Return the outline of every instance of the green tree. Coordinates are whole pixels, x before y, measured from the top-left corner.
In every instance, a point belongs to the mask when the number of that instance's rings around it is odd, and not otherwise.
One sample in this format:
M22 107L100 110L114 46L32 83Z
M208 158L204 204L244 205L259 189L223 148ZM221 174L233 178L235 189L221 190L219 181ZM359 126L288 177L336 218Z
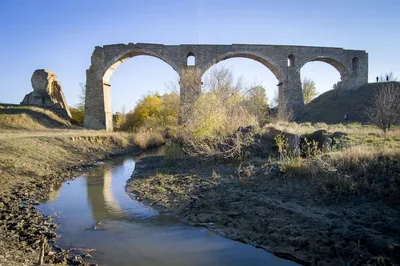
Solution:
M126 122L126 115L124 113L120 113L118 112L114 114L113 115L113 127L115 131L117 131L121 130L123 126Z
M171 93L161 96L157 94L150 94L143 97L137 104L133 111L127 114L123 123L120 127L121 130L137 130L141 128L147 130L151 129L156 130L163 129L169 126L174 126L178 123L179 101L179 94Z
M316 91L315 82L310 79L309 80L306 76L303 81L303 89L302 87L304 102L306 104L308 103L316 97L318 93Z
M79 98L79 102L73 107L71 107L69 108L71 113L72 119L79 125L83 126L84 124L84 115L85 95L85 84L81 83L80 86L80 92L78 96Z
M72 118L78 125L83 126L84 124L84 106L82 105L83 106L69 107Z

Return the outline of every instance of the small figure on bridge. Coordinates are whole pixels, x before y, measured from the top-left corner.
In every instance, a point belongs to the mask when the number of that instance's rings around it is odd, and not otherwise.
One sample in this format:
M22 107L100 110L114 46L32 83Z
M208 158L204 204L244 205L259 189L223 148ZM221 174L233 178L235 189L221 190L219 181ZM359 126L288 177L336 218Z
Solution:
M344 115L344 120L347 121L349 117L349 115L347 111Z
M377 83L379 81L379 77L377 75L376 80Z
M387 74L386 79L387 83L389 80L389 76Z

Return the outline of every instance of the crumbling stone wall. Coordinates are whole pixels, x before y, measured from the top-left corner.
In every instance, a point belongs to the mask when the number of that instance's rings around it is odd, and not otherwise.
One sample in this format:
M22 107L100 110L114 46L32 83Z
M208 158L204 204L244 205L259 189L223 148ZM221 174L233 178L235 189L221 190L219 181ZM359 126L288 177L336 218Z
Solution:
M26 95L20 105L31 105L50 108L62 115L71 118L71 114L67 103L60 84L57 77L55 73L49 70L39 69L35 70L32 76L31 81L33 92Z
M255 60L266 66L274 74L278 81L277 85L279 89L279 100L280 106L285 106L293 115L295 119L302 116L305 110L302 92L302 86L300 78L300 70L307 62L318 61L328 63L337 69L341 76L341 81L337 84L337 88L343 90L353 90L359 88L368 81L368 55L365 51L357 50L348 50L340 48L298 46L234 44L230 45L164 45L158 44L130 43L124 44L107 45L102 47L96 46L91 59L91 65L87 72L85 111L85 127L95 129L103 129L112 130L112 117L110 101L110 77L117 67L126 60L138 55L148 55L161 59L172 67L180 76L181 106L180 110L179 121L183 123L189 119L192 112L193 104L199 95L200 88L194 89L186 83L184 74L187 69L195 70L202 76L212 65L229 58L242 57ZM195 56L195 66L187 66L187 56ZM201 84L201 78L195 84Z

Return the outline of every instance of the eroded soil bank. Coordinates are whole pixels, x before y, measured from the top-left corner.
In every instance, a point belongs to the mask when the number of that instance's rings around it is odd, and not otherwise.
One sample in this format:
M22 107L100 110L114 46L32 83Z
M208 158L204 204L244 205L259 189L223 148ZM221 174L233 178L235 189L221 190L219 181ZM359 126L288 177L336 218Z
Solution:
M39 262L41 250L43 254L43 263L74 263L74 265L84 265L78 252L70 253L53 245L51 249L46 243L52 243L58 236L51 230L57 226L52 223L51 217L43 217L34 207L40 200L51 197L51 192L54 187L71 178L85 172L97 162L114 156L135 150L129 135L103 132L84 132L76 131L68 134L36 133L32 135L26 134L0 134L0 221L0 265L35 265ZM87 251L82 251L84 255Z
M321 193L319 181L285 176L274 166L243 168L239 171L236 167L187 159L164 160L158 156L137 161L135 172L127 187L136 197L162 209L174 212L193 225L204 226L224 236L260 247L281 257L287 258L308 265L398 265L400 261L400 209L397 203L389 203L360 196L337 197L327 196ZM390 175L399 176L400 172L397 168L391 171Z

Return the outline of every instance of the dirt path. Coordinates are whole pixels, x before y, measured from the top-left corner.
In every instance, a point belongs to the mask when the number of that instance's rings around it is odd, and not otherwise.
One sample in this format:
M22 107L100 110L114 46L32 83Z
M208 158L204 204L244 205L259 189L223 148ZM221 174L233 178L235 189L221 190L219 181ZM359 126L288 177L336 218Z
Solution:
M82 138L92 136L117 136L115 135L127 137L130 134L126 133L120 133L116 134L115 132L102 131L90 130L73 130L51 129L53 130L37 131L33 131L11 130L0 130L0 139L9 138L16 138L39 137L80 137Z

